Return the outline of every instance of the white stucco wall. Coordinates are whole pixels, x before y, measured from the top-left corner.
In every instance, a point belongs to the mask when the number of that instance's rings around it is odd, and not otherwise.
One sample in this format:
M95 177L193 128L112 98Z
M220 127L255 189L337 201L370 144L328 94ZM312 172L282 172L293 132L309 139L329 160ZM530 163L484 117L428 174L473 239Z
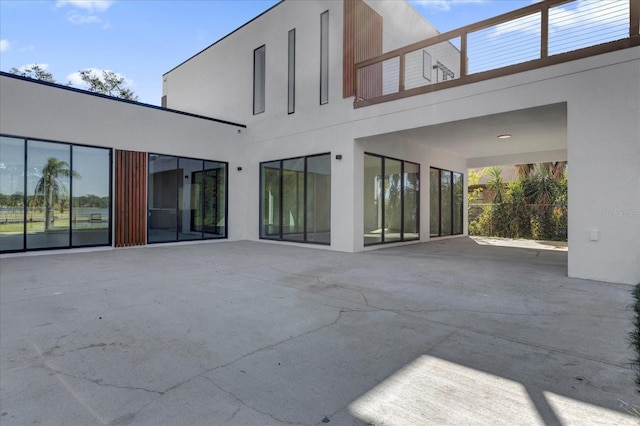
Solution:
M246 186L246 174L237 171L237 166L242 166L244 128L90 95L8 77L0 76L0 134L95 146L189 157L229 163L229 188L237 188ZM244 239L246 231L245 221L240 219L246 210L244 191L229 191L229 239L234 240Z
M356 110L357 126L356 138L363 138L433 125L546 105L567 103L567 156L569 163L569 245L568 274L575 277L633 284L640 283L640 144L640 48L636 47L549 67ZM495 164L503 164L504 156L494 156ZM592 230L597 230L598 241L590 241ZM527 159L526 150L523 154L512 158ZM530 145L531 154L537 154L535 145ZM414 140L429 146L429 140ZM491 157L482 159L490 165ZM563 150L558 150L560 156L565 155ZM455 138L455 131L449 137Z
M509 152L508 159L542 158L555 153L569 160L569 239L568 270L569 276L633 284L640 282L640 47L632 48L557 65L354 110L351 99L342 99L342 1L324 3L286 1L215 45L216 56L203 52L165 76L168 106L249 125L238 134L236 127L13 80L1 79L0 133L117 148L140 150L229 162L230 181L229 202L229 239L258 239L259 162L330 152L332 165L331 249L345 251L363 250L363 157L364 151L421 163L421 239L429 239L428 167L432 166L464 173L470 158L445 141L419 137L386 139L383 135L525 109L559 104L566 105L566 143L555 150L541 150L533 143L519 152ZM320 13L330 11L330 92L328 105L319 105L319 49ZM267 44L267 74L266 113L252 116L252 87L253 49ZM296 113L288 115L286 109L287 32L296 27ZM478 156L485 163L503 164L506 155ZM456 140L455 131L445 137Z

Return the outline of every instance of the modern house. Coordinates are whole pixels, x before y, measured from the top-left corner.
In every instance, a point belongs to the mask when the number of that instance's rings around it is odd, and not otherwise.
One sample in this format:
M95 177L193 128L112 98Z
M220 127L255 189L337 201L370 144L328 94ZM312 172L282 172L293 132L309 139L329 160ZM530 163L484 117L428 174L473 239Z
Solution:
M385 246L466 235L467 167L568 160L572 168L569 185L568 276L634 284L640 281L640 2L629 0L610 2L548 0L441 35L405 1L352 0L330 1L285 0L163 75L162 108L94 95L74 89L4 74L0 75L0 189L5 224L0 223L0 251L9 252L105 245L119 247L156 243L215 239L276 241L353 252Z

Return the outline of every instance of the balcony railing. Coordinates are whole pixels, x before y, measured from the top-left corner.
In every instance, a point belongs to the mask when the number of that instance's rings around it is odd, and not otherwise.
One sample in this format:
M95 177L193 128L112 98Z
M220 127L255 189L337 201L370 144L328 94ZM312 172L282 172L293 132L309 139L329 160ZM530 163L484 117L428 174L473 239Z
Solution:
M578 59L599 54L640 45L640 0L546 0L517 10L432 37L386 53L355 65L356 94L354 104L356 108L398 99Z

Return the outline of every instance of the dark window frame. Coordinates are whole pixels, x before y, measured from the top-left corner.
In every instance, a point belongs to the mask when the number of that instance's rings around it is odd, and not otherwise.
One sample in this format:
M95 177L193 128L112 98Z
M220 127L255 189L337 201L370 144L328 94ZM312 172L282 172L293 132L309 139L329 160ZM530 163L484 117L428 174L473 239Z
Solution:
M0 250L0 253L10 253L33 252L47 250L59 250L98 247L109 247L113 246L113 218L114 214L113 207L114 203L113 194L113 148L55 140L44 138L37 138L1 133L0 137L22 140L23 146L23 156L24 160L23 171L23 206L22 204L23 215L22 248L13 250ZM71 220L73 213L73 176L69 177L69 215L70 221L68 233L68 246L43 247L27 248L27 241L28 205L28 195L27 191L28 183L28 141L48 143L65 145L69 146L69 168L71 171L75 170L73 163L73 147L100 149L108 152L109 156L109 191L108 239L108 243L97 244L73 245L73 233L74 229L72 225Z
M399 240L386 241L385 239L384 224L381 231L381 242L376 242L364 243L365 247L384 244L398 243L416 241L420 240L420 185L421 167L420 163L382 155L369 152L363 154L382 159L381 165L382 193L378 195L382 203L381 214L382 216L381 221L383 225L386 221L386 213L384 191L384 183L386 176L386 159L401 162L401 173L402 179L400 180L401 184L400 192L401 196L401 219L400 223L401 229ZM416 227L418 236L413 238L405 238L405 184L404 180L405 170L405 163L416 165L418 170L418 188L416 191Z
M253 54L253 115L257 115L266 112L266 44L254 49ZM257 90L256 84L258 77L260 77L261 83L261 94L262 104L261 106L257 104L258 97L256 96ZM262 50L262 66L260 70L261 72L259 76L257 74L257 61L258 57L257 54Z
M287 110L289 115L295 113L295 72L296 68L295 64L296 60L296 29L294 28L288 32L288 94Z
M151 156L155 155L167 157L173 157L176 161L176 171L179 170L180 160L193 160L202 162L202 172L206 171L205 164L208 162L218 163L224 165L225 173L225 193L224 202L225 200L224 220L225 224L223 236L205 237L204 225L203 223L201 234L202 238L198 239L180 239L178 224L179 218L176 214L176 231L175 239L159 241L150 241L149 237L150 223L147 219L146 229L147 237L146 235L147 244L159 244L179 242L188 242L214 240L228 239L228 211L229 207L228 203L229 193L229 163L224 161L191 157L179 156L154 152L148 152L147 157L147 217L149 217L150 201L151 193L149 190L149 182L150 160ZM180 210L179 195L179 191L176 191L176 212ZM177 188L179 188L181 175L176 172L176 182ZM203 190L201 196L201 201L203 201L205 195Z
M327 10L320 15L320 105L324 105L329 103L329 10ZM326 22L324 21L326 16Z
M259 195L259 239L307 244L314 244L331 246L331 242L309 241L307 230L308 220L307 207L308 195L307 191L308 175L308 159L323 156L327 156L331 165L331 152L327 152L316 154L284 158L275 160L263 161L259 163L260 170ZM283 202L284 194L283 187L284 175L283 162L291 160L298 160L304 158L304 175L303 184L304 188L303 201L304 208L303 227L303 240L287 239L283 231ZM263 210L264 206L263 199L263 177L262 168L264 164L273 163L279 163L279 187L278 200L279 228L277 237L273 237L263 236Z
M455 218L455 194L454 175L459 175L463 186L463 192L462 196L464 196L464 173L431 166L429 171L434 170L438 171L438 206L437 210L438 228L438 234L431 234L431 222L434 212L430 210L430 238L447 237L465 234L464 233L464 198L461 203L459 212L462 223L460 225L461 232L454 232L456 227ZM448 234L443 234L442 229L442 219L441 215L442 203L442 172L449 173L451 184L450 209L450 218L451 216L450 230Z

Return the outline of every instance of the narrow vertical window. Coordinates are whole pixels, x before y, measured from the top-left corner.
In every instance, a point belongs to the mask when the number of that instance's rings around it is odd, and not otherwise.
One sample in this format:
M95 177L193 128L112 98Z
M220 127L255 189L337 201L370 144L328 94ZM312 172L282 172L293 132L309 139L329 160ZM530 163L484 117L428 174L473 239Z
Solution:
M254 50L254 74L253 97L253 111L254 115L265 111L265 77L266 47L264 45Z
M320 105L327 104L329 99L329 54L328 50L329 40L329 11L327 10L321 14L321 33L320 56Z
M296 35L295 33L295 29L291 29L288 34L288 114L291 114L295 112L295 39Z

